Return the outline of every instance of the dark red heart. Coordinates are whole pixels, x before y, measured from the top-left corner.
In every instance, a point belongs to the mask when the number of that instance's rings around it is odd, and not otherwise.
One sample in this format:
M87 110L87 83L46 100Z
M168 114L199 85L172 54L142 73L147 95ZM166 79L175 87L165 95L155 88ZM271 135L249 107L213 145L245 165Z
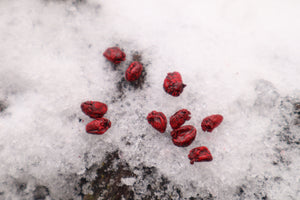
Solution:
M164 81L164 82L163 86L165 91L169 94L173 96L178 96L182 93L184 88L187 85L183 84L181 76L179 72L174 72L172 73L168 73Z
M171 134L173 143L177 146L181 147L185 147L190 145L194 140L197 132L195 127L190 125L186 125L172 131Z
M81 104L81 108L83 112L87 115L92 118L99 118L103 117L103 116L107 111L107 105L101 102L95 101L86 101Z
M108 60L114 63L114 64L118 64L122 62L123 61L125 61L126 57L126 55L120 48L116 47L111 47L107 49L106 50L103 54L106 58Z
M184 121L188 121L191 117L188 115L192 114L186 109L182 109L178 111L175 114L170 117L170 124L173 129L176 129L180 127L186 122Z
M147 119L149 124L151 124L151 126L162 133L164 133L166 129L167 123L167 121L166 117L162 112L152 111L152 112L148 114Z
M189 153L188 158L190 159L190 163L193 164L195 163L193 162L195 162L212 161L213 159L213 158L210 152L207 147L203 146L200 147L199 147L192 149Z
M110 120L109 120L105 118L101 118L94 120L86 125L86 131L87 133L96 134L100 134L100 135L105 133L111 126L111 124Z
M202 130L205 131L212 132L214 128L215 128L220 125L223 120L223 116L218 114L214 115L212 115L205 118L203 120L201 124Z
M142 74L143 66L140 62L136 61L135 61L133 62L132 62L128 68L125 73L125 77L127 81L134 81L138 79L141 75Z

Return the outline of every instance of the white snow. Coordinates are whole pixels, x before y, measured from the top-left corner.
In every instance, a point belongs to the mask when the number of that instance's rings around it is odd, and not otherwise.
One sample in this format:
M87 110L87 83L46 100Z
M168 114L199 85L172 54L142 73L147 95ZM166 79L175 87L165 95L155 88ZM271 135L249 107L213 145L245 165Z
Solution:
M182 186L186 195L195 195L205 187L218 199L235 199L236 188L244 184L249 191L258 191L262 188L270 199L297 199L300 195L300 170L299 145L288 145L277 136L282 129L282 115L286 115L288 121L292 119L287 110L280 107L282 101L297 102L300 98L300 58L299 54L300 44L300 2L295 0L248 0L244 1L228 0L203 1L197 0L144 0L106 0L66 1L52 0L1 0L0 8L0 101L5 101L7 107L0 115L0 192L13 199L16 192L7 184L8 180L25 180L29 177L34 177L58 191L64 179L59 174L79 174L94 163L102 161L106 152L118 149L122 150L122 156L132 167L141 163L155 167L172 181ZM168 118L180 108L190 109L192 118L186 124L194 125L198 131L196 139L189 147L181 148L174 146L169 135L171 127L163 134L156 131L146 121L147 114L153 110L162 111ZM112 126L103 136L85 134L85 125L91 120L80 111L80 104L87 100L96 100L108 104L108 113L104 116L112 121ZM143 89L124 89L122 100L117 98L120 93L116 86L127 67L135 50L140 52L147 71L146 82ZM174 71L180 72L186 87L180 97L175 98L165 93L162 86L166 73ZM127 60L115 71L102 55L105 49L117 45L127 53ZM215 159L211 162L190 164L187 155L191 149L200 146L207 146ZM211 133L204 133L200 128L201 120L206 116L218 113L224 116L222 124ZM300 127L292 126L291 132L299 137ZM279 155L284 162L272 165ZM281 182L274 181L274 177L281 177ZM124 138L132 144L126 145ZM256 196L245 196L250 200ZM263 179L267 184L261 185Z

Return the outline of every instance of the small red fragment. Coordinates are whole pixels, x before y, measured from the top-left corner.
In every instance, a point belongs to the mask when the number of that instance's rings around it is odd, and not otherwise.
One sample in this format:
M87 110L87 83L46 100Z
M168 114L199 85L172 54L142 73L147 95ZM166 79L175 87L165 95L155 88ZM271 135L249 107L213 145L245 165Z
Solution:
M212 132L214 128L215 128L220 125L220 124L223 120L223 116L218 114L214 115L212 115L205 118L203 120L201 124L202 130L205 131Z
M190 145L194 140L197 132L195 127L190 125L186 125L172 131L171 134L173 143L177 146L181 147L185 147Z
M95 101L86 101L81 104L81 108L83 112L87 115L92 118L99 118L103 117L103 116L107 111L107 105L101 102Z
M183 84L181 76L179 72L174 72L172 73L168 73L164 81L164 82L163 86L165 91L169 94L173 96L178 96L182 93L184 88L187 85Z
M125 73L125 77L127 81L134 81L138 79L142 73L143 67L143 66L140 62L136 61L135 61L133 62L132 62L128 68Z
M86 125L86 131L87 133L96 134L100 134L100 135L104 133L111 127L111 123L110 120L109 120L105 118L101 118L94 120Z
M192 114L186 109L182 109L178 111L175 114L170 117L170 124L173 129L176 129L182 126L185 122L186 121L190 120L191 117L188 115Z
M195 162L212 161L213 159L213 158L210 152L207 147L203 146L200 147L199 147L192 149L189 153L188 158L190 159L190 163L193 164L195 163L193 162Z
M166 116L161 112L153 111L152 112L148 114L147 119L149 124L151 124L151 126L160 132L163 133L165 132L167 124L167 120Z
M112 48L108 48L103 54L107 59L115 64L119 64L120 63L126 59L126 55L120 48L116 47L110 47Z

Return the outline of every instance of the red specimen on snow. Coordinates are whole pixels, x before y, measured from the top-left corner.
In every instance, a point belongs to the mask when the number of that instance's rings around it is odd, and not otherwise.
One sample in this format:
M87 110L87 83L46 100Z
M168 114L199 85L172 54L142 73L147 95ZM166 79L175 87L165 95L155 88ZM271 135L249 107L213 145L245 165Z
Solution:
M110 47L112 48L108 48L103 54L107 59L108 60L114 63L114 64L118 64L122 62L123 61L125 61L126 57L126 55L120 48L116 47Z
M190 145L194 140L197 132L195 127L190 125L186 125L181 127L177 129L176 129L171 132L172 140L175 145L181 147L185 147Z
M218 114L214 114L216 115L207 116L209 117L204 118L201 124L202 130L205 131L212 132L214 128L215 128L220 125L220 124L223 120L223 116Z
M199 147L192 149L189 153L188 158L190 159L190 163L193 164L195 163L193 162L195 162L212 161L213 159L213 158L210 152L207 147L203 146L200 147Z
M170 117L170 124L173 129L176 129L182 126L185 122L186 121L190 120L191 117L188 115L192 114L186 109L182 109L178 111L175 114Z
M94 120L86 125L86 131L87 133L96 134L100 134L100 135L105 133L111 126L111 124L110 120L109 120L105 118L101 118Z
M134 81L138 79L141 75L142 74L143 66L140 62L136 61L135 61L133 62L132 62L128 68L125 73L125 77L127 81Z
M165 91L169 94L173 96L178 96L182 93L184 88L187 85L183 84L181 76L179 72L174 72L172 73L168 73L164 81L164 82L163 86Z
M81 108L83 112L87 115L92 118L99 118L103 117L103 116L107 111L107 105L101 102L95 101L86 101L81 104Z
M151 126L160 132L163 133L165 132L167 124L167 120L166 116L161 112L153 111L149 113L147 117L148 123L152 125Z

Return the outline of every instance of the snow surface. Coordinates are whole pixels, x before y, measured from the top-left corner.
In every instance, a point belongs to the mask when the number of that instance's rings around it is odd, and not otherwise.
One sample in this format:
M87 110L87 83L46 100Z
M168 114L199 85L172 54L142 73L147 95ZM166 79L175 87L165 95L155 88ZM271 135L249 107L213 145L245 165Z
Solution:
M82 174L91 164L101 162L106 152L119 149L123 158L133 167L141 163L156 168L173 182L181 186L186 196L193 195L204 189L213 194L216 199L297 199L300 195L300 147L299 142L300 126L292 123L296 117L292 105L300 100L300 36L300 2L296 0L244 0L217 0L211 1L191 0L187 1L179 0L106 0L67 1L59 0L1 0L0 6L0 101L6 108L0 115L0 199L20 199L12 185L16 182L25 182L33 177L40 184L47 185L58 198L66 199L67 194L58 192L65 183L64 174ZM163 111L168 118L182 107L192 111L192 119L185 124L194 125L198 131L196 139L189 147L181 148L174 146L169 135L171 128L168 124L166 133L162 134L152 128L146 121L147 114L152 110ZM108 113L104 116L112 121L112 126L106 134L99 136L85 134L85 125L91 120L80 111L80 104L87 100L97 100L108 104ZM135 52L141 54L147 74L142 88L136 88L120 81ZM165 93L162 86L166 73L180 71L186 87L180 97L175 98ZM102 55L106 48L117 45L127 53L127 60L115 69ZM189 151L196 146L207 146L215 159L211 162L190 164L187 156ZM211 133L204 133L200 126L202 118L217 113L224 115L224 122ZM241 185L246 192L242 197L235 195ZM124 179L130 186L135 182L131 179ZM27 191L37 183L28 183Z

